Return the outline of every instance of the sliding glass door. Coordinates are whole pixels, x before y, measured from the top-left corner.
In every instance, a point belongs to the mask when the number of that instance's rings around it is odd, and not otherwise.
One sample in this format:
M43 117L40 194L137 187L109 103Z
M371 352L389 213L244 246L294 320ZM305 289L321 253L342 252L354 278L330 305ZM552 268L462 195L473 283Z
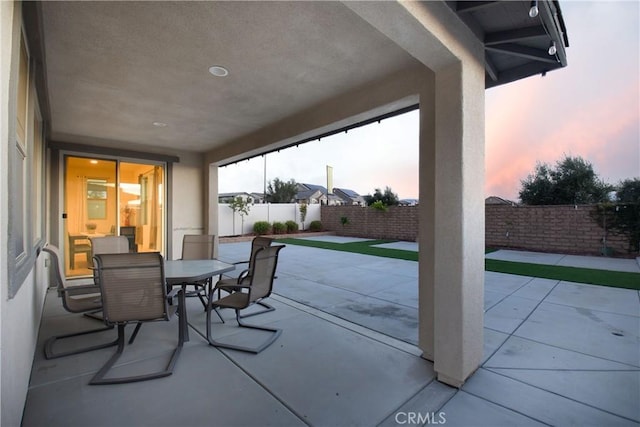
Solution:
M89 275L91 262L91 238L112 235L123 235L128 238L130 252L146 252L153 251L164 252L164 166L155 164L127 162L116 160L71 156L65 156L64 198L64 220L65 272L68 277Z

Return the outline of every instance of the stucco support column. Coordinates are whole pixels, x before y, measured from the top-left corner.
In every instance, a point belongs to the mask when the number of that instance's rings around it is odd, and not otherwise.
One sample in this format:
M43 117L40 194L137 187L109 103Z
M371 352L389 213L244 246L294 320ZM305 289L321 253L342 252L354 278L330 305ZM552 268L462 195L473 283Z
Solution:
M431 72L425 73L424 85L420 93L419 140L419 247L419 306L418 314L419 318L418 339L419 347L423 352L422 357L433 362L435 353L434 342L434 314L435 260L434 256L436 247L435 240L435 171L436 167L435 158L435 74Z
M421 229L421 244L426 243L426 253L421 254L420 283L420 344L426 358L432 358L439 381L458 387L478 368L483 356L484 268L484 70L480 61L455 62L435 73L435 123L432 136L429 130L421 131L421 164L420 177L421 195L426 195L427 207L421 199L421 219L427 222ZM428 126L431 115L425 111L421 116L421 126ZM433 291L432 303L422 299L430 296ZM433 235L433 248L427 240ZM433 308L433 318L427 311Z
M219 204L218 199L218 166L215 164L205 164L204 170L205 176L205 203L203 204L206 211L204 215L205 221L205 226L206 234L211 234L215 236L214 253L214 257L218 257L219 235L218 206Z

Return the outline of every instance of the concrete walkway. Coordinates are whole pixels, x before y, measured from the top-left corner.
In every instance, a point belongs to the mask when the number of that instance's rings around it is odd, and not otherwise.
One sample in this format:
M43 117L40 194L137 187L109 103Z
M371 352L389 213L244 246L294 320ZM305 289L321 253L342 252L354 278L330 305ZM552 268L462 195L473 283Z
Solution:
M485 352L482 366L459 391L435 381L432 364L421 358L417 346L417 262L413 262L289 245L282 251L272 303L277 311L246 319L283 328L282 337L258 356L213 348L193 332L171 377L144 383L100 387L87 385L92 374L109 358L112 348L46 362L41 355L42 342L50 335L96 326L93 320L64 312L54 292L49 292L22 426L130 426L165 425L198 426L209 425L232 426L295 425L340 426L413 425L439 422L454 426L569 425L640 425L640 293L636 291L485 272ZM122 371L146 369L164 363L175 340L177 324L145 324L133 346L128 347L119 367ZM237 330L231 311L222 311L229 321L214 328L217 339L244 341L259 338ZM221 259L244 260L249 252L249 242L220 245ZM204 314L198 300L189 299L189 321L204 330Z

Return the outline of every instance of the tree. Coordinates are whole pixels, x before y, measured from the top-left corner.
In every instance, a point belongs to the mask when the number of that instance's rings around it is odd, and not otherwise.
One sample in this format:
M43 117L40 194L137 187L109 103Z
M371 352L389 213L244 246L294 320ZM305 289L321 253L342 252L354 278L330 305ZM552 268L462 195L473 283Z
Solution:
M270 180L267 189L266 201L272 203L289 203L293 202L298 191L297 188L297 184L294 179L290 179L287 183L276 177L272 182Z
M631 203L640 204L640 178L636 178L632 179L627 179L619 183L617 187L617 194L616 199L618 203Z
M616 205L607 203L601 204L595 215L595 220L602 225L606 232L607 230L615 234L622 235L628 238L629 242L629 252L637 255L640 251L640 178L622 180L617 187Z
M302 224L302 228L304 231L304 223L306 219L308 209L307 204L303 202L299 207L300 216Z
M244 216L248 214L250 209L250 205L246 200L239 196L236 196L229 204L229 208L233 210L233 218L232 216L233 224L233 231L235 234L235 214L238 213L240 214L242 220L241 227L241 235L243 231Z
M562 160L557 162L555 168L545 163L538 163L534 173L529 175L526 179L521 181L522 186L519 195L522 203L530 205L588 204L609 201L609 192L614 188L599 179L591 164L580 157L565 156Z
M377 201L381 201L385 206L393 206L399 204L399 199L397 194L393 192L391 188L387 186L383 194L379 188L376 187L373 195L368 194L364 196L364 198L368 206L370 206Z

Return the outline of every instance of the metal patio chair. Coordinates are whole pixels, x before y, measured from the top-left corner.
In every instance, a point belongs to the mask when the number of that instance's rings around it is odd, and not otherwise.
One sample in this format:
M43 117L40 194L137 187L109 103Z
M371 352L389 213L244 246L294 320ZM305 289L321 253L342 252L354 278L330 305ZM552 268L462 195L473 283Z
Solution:
M130 253L128 239L124 236L119 236L109 235L111 236L95 237L90 237L92 253L91 256L99 254L122 253ZM86 313L85 316L91 317L101 321L103 320L102 316L96 313L101 313L101 309ZM99 287L99 279L95 268L93 268L93 276L95 285Z
M214 253L215 235L192 235L188 234L183 236L182 256L181 259L186 260L201 260L214 259ZM212 288L212 279L205 280L189 283L170 283L170 286L180 285L185 292L185 296L197 296L206 310L206 297ZM194 290L186 293L186 286L193 286Z
M221 278L216 284L214 290L218 290L218 298L220 299L221 295L220 291L224 291L228 293L232 293L236 290L238 285L249 284L251 272L249 267L240 273L238 277L228 278ZM274 240L274 239L262 236L257 236L252 240L251 249L249 260L235 262L231 264L237 265L246 264L250 267L256 252L260 249L270 247ZM276 309L261 299L255 303L265 308L262 310L242 315L239 317L244 318L273 311Z
M128 253L126 254L100 254L94 256L94 263L97 269L103 301L103 314L105 323L109 326L117 326L118 338L116 352L95 375L90 382L91 385L114 384L143 381L165 377L171 375L184 343L188 338L184 293L181 288L176 288L167 295L163 259L159 253ZM178 343L165 370L134 376L104 378L125 350L125 326L131 323L138 323L129 340L129 344L133 344L142 323L156 321L169 321L174 314L178 314ZM179 305L169 305L169 301L178 296Z
M62 263L62 259L59 255L59 251L57 247L47 244L43 249L51 258L54 276L53 278L57 285L58 296L62 298L63 307L69 312L74 313L84 313L100 311L102 307L101 292L99 287L95 285L70 285L62 275L63 268ZM106 343L69 351L56 353L53 348L57 342L64 339L100 332L113 329L113 326L107 326L101 328L51 337L45 342L44 353L46 359L52 359L91 351L116 345L118 340Z
M218 300L213 301L214 292L210 292L206 320L206 327L207 339L210 345L219 347L254 353L259 353L274 342L280 335L282 331L280 329L243 323L240 315L240 311L262 300L271 294L277 265L279 251L286 246L280 245L258 249L253 257L250 267L251 272L248 283L236 286L236 291ZM212 338L211 312L217 308L229 308L234 309L239 327L254 329L270 332L271 336L259 346L255 348L219 342Z

